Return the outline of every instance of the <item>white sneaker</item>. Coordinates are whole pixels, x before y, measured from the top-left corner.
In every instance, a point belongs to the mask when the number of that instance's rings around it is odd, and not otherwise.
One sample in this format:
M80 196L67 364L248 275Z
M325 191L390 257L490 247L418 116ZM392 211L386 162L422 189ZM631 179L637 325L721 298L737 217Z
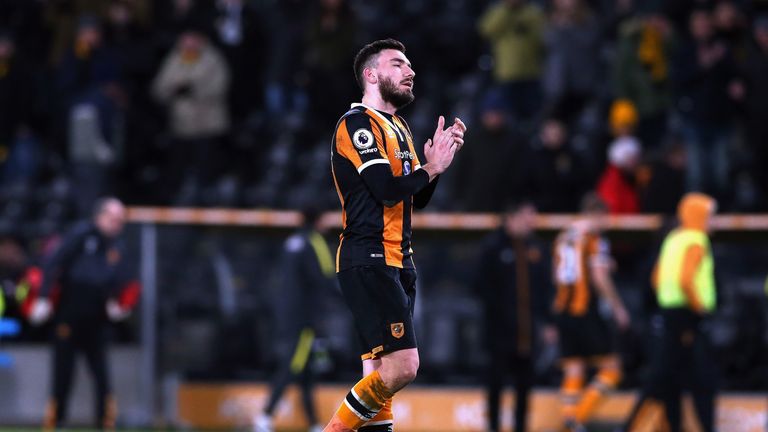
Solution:
M321 425L317 424L314 425L310 427L308 432L321 432L323 431L323 427Z
M273 422L271 417L264 414L259 414L254 417L253 426L253 432L274 432Z

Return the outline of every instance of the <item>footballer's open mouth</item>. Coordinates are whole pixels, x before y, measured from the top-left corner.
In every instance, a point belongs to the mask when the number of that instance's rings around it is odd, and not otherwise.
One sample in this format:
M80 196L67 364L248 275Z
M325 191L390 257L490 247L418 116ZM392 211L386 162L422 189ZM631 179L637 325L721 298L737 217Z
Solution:
M401 82L401 85L403 85L409 88L409 89L413 89L414 84L413 80L406 80Z

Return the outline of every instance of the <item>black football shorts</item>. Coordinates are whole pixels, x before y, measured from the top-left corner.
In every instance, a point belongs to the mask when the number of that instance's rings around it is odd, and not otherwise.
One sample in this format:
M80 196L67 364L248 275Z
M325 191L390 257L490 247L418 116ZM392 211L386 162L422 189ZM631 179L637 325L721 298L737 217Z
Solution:
M567 314L562 314L557 317L561 359L576 358L587 358L601 357L615 353L613 332L608 322L596 312L592 311L583 316L574 316Z
M372 265L353 267L340 271L337 275L344 298L352 313L355 325L362 347L361 359L373 359L390 352L417 347L416 335L413 325L413 313L415 301L415 292L416 272L412 269L403 269L389 266Z

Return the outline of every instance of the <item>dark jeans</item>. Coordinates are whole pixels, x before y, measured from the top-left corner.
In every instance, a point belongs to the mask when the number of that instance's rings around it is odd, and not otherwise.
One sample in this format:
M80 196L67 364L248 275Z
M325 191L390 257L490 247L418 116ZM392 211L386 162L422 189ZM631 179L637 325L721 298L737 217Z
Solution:
M95 412L96 416L95 425L97 429L105 428L110 429L114 427L114 410L110 402L110 386L107 359L107 334L106 323L80 322L81 323L59 322L54 326L53 357L53 410L52 417L49 421L60 427L67 417L68 403L72 385L76 354L78 351L83 353L94 380Z
M513 353L496 352L491 354L491 363L488 371L487 382L488 424L489 431L499 432L500 414L500 395L509 374L514 377L516 393L514 408L514 431L523 432L527 430L528 397L533 383L533 363L530 356Z
M636 416L642 413L641 407L650 401L658 401L663 404L670 432L681 432L681 399L683 388L687 386L692 395L696 414L704 432L714 432L715 397L717 392L718 370L717 364L711 345L706 322L688 309L670 309L662 312L662 322L655 335L655 349L651 362L651 371L632 412L625 429L630 430Z

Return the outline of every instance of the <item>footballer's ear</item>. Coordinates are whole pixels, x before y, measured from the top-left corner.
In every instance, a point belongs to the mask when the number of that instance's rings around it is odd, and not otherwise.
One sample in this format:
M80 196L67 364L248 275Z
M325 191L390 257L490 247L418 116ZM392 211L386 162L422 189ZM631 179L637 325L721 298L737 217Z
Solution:
M374 68L368 67L367 67L363 69L363 77L366 83L371 84L377 84L378 80L378 77L376 73Z

